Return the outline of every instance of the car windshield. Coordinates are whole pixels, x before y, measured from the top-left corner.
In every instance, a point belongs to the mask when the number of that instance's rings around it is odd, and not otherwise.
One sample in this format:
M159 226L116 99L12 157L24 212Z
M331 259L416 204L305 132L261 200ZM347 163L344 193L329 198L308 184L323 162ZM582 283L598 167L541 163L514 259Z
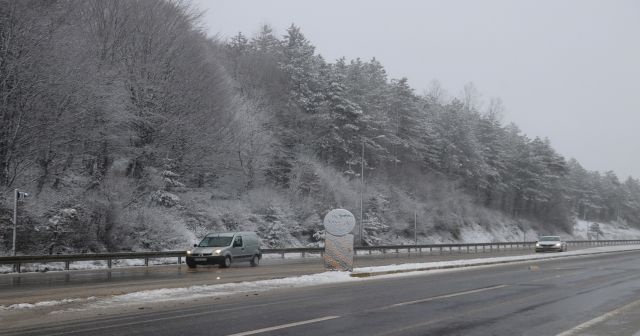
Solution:
M206 237L202 240L198 246L199 247L216 247L229 246L231 242L232 238L233 237L222 237L216 236L218 237Z
M554 236L544 236L539 238L540 241L560 241L560 237Z

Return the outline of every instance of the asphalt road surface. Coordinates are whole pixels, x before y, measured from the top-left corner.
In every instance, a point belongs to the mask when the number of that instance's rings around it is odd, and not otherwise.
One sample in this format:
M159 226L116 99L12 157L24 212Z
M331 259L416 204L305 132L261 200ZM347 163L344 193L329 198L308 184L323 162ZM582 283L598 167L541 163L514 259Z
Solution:
M73 293L74 297L104 296L128 293L136 291L164 288L171 288L245 281L252 281L303 275L322 272L324 267L321 258L309 258L305 259L263 259L259 267L250 267L247 262L234 264L228 269L222 269L217 266L200 266L196 269L188 269L186 265L143 266L107 269L106 268L90 270L22 273L0 274L0 305L7 306L18 303L31 303L69 298L69 293ZM397 254L391 253L383 255L361 256L356 259L356 267L377 266L399 263L410 263L520 255L533 254L532 250L502 250L498 252L494 248L493 252L464 254L447 252L430 254Z
M393 277L312 287L278 290L231 297L136 307L106 316L95 313L84 313L74 321L45 321L46 325L23 326L19 329L4 329L1 333L27 335L298 335L573 335L633 335L636 331L640 300L640 252L617 253L529 262L427 273L415 276Z

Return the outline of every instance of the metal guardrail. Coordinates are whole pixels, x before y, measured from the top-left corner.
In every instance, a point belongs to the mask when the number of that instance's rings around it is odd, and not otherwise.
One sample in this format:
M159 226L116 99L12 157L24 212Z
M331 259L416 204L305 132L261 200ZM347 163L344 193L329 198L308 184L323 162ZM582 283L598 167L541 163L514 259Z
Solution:
M167 251L163 252L129 252L55 255L0 256L0 264L14 264L17 272L21 271L21 264L63 262L65 270L69 270L71 262L78 261L92 261L107 260L107 268L111 268L114 260L131 259L142 259L147 267L150 259L171 258L178 258L177 263L182 264L187 251ZM384 254L391 252L398 254L402 252L411 253L436 253L440 254L447 253L479 253L518 249L525 250L534 248L536 242L495 242L493 243L449 244L403 245L369 246L355 247L356 255L371 254L378 252ZM578 247L593 246L628 245L640 244L640 240L597 240L583 241L567 241L568 246ZM298 254L304 257L308 254L323 254L324 248L318 247L314 248L303 248L261 249L262 254L279 254L283 258L288 254Z

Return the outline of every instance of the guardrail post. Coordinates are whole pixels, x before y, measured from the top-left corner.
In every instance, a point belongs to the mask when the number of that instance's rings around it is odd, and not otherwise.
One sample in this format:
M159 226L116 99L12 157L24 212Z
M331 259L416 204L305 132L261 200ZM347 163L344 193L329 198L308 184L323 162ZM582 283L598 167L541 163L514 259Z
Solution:
M70 262L71 261L67 260L65 262L65 268L63 269L68 270L70 269Z
M112 259L107 259L107 265L110 270L112 267Z
M181 265L182 263L182 257L178 257L178 265Z
M149 262L149 258L147 257L144 258L145 266L148 266Z

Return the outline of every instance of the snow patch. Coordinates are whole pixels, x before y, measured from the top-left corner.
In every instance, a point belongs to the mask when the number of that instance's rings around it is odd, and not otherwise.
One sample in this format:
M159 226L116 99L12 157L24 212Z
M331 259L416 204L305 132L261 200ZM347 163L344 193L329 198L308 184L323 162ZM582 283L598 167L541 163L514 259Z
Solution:
M573 229L573 238L581 240L589 240L590 233L590 229L593 224L597 224L597 225L602 233L598 237L599 240L612 240L635 239L640 239L640 230L636 228L633 228L626 224L620 222L602 223L591 221L577 220ZM595 237L591 237L591 239L595 239Z
M410 271L425 269L430 269L447 268L459 266L473 266L482 265L490 263L500 263L526 261L542 259L546 259L552 256L562 257L583 255L596 253L609 252L632 250L640 250L640 246L626 246L613 246L599 247L582 250L565 252L558 254L543 254L487 258L460 260L445 261L439 262L419 263L399 264L382 266L355 268L353 273L382 273L387 272Z
M44 307L48 307L80 302L86 302L91 301L96 299L96 297L89 297L87 298L74 298L58 300L48 301L43 301L35 303L23 303L13 304L8 306L0 305L0 311L11 311L16 310L37 308Z
M293 288L316 285L328 284L358 280L351 277L349 272L325 272L323 273L277 279L262 280L249 282L229 283L214 285L203 285L180 288L150 290L120 295L115 296L95 302L92 306L97 307L111 307L124 304L157 302L161 301L188 300L199 298L221 297L236 294L263 292L283 288Z

